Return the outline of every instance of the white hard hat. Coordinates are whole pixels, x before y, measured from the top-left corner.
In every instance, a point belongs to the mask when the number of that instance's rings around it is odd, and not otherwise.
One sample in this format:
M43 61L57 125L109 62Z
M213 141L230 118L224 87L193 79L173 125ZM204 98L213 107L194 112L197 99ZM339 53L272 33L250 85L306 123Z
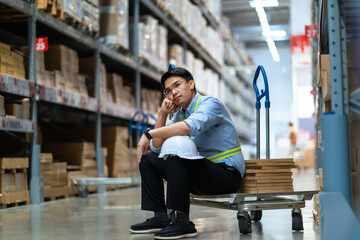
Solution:
M162 145L161 150L161 151L158 157L166 159L169 155L176 155L182 158L194 160L197 159L202 159L205 157L200 156L196 146L194 142L191 140L189 136L173 136L168 138L167 138Z

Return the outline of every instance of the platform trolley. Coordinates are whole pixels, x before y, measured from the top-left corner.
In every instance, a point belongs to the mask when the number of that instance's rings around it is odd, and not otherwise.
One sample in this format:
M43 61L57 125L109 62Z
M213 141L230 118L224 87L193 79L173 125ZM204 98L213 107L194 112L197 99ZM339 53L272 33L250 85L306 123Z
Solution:
M262 217L262 210L287 209L292 209L292 230L303 230L303 219L301 211L301 208L305 207L305 200L311 200L314 194L318 193L318 189L313 191L274 192L260 193L239 193L215 195L196 195L190 194L190 203L197 205L216 208L233 210L237 210L238 225L240 233L247 234L252 232L252 221L259 222ZM256 70L253 81L253 85L256 95L256 125L257 159L260 159L260 113L261 105L260 100L265 96L266 122L266 158L270 159L269 112L270 104L268 82L264 68L260 65ZM265 90L261 88L261 94L260 94L256 83L261 71L263 77Z

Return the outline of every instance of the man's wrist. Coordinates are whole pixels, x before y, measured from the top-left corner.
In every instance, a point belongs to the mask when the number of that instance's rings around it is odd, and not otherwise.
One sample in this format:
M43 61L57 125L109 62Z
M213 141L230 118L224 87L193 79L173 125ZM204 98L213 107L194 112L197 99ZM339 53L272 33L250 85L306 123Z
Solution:
M146 128L148 129L144 130L143 134L149 139L147 140L151 140L153 137L150 135L149 130L150 132L150 128Z

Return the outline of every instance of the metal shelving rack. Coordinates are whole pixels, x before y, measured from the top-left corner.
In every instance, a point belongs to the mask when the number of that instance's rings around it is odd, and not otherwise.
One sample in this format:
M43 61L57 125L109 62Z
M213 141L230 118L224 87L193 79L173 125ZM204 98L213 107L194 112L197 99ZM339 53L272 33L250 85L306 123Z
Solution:
M139 60L137 31L140 12L140 6L144 7L160 20L167 29L177 35L182 41L182 45L189 48L204 61L205 65L223 77L221 66L202 46L193 40L189 34L176 24L173 19L152 1L144 0L135 0L130 2L133 6L134 28L134 51L131 56L118 52L111 47L100 42L98 38L77 29L63 21L56 18L36 8L35 1L17 0L0 0L1 3L28 15L28 41L29 71L28 80L20 79L0 74L0 91L13 95L31 98L31 120L0 118L0 130L31 133L30 156L30 197L31 203L39 203L43 201L43 183L40 174L40 147L37 142L38 112L37 114L38 103L46 103L54 106L58 105L73 111L84 111L94 116L95 122L95 140L97 168L99 177L104 177L101 143L101 133L102 117L106 116L112 119L122 119L129 120L137 109L141 109L141 95L142 79L152 81L160 85L161 73L145 65ZM37 23L41 23L41 26L69 39L83 48L94 57L94 67L95 97L90 97L64 91L51 87L36 84L35 65L35 43ZM115 62L134 74L136 109L131 109L113 104L100 102L100 58L105 58ZM214 29L219 30L219 25L200 0L195 0L194 4L198 5L208 22ZM100 192L105 190L100 188Z
M347 60L347 51L346 46L347 40L359 39L360 28L357 25L359 21L360 2L353 0L328 0L323 2L322 11L323 15L321 29L325 29L324 36L328 36L328 47L330 58L331 84L331 112L324 113L321 117L321 122L323 149L322 159L317 159L324 169L324 192L320 193L321 219L321 231L323 239L338 239L338 237L345 239L358 239L360 235L359 228L360 223L356 218L352 209L351 169L350 158L349 112L360 113L359 109L360 89L358 89L349 95L348 85ZM327 46L320 45L320 51L326 49ZM322 102L320 98L319 105Z

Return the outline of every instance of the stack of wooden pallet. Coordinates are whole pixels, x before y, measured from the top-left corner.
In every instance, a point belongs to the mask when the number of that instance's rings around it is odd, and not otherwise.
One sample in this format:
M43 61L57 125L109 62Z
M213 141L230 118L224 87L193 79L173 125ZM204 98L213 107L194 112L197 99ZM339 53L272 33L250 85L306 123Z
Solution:
M246 170L242 185L241 186L238 192L251 193L278 192L284 192L293 191L293 183L291 167L292 168L296 167L295 166L293 159L259 159L255 160L249 160L245 161L246 165Z

